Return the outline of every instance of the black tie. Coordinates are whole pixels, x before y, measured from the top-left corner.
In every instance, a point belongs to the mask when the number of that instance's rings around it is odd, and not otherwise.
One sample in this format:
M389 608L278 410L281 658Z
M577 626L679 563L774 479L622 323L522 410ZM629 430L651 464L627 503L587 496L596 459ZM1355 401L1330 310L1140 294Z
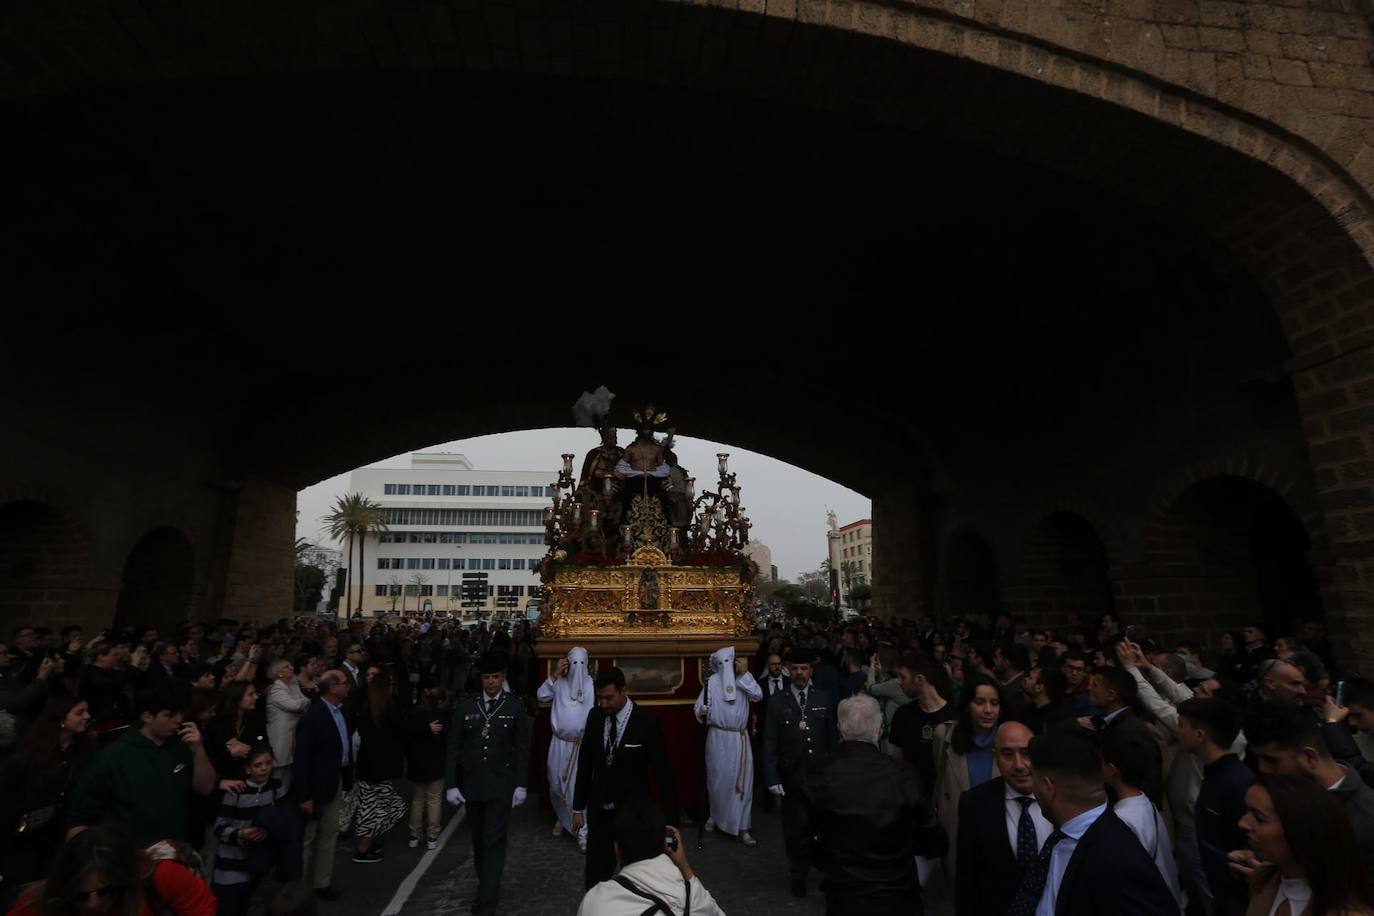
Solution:
M1031 796L1020 796L1015 799L1021 806L1017 829L1017 841L1016 854L1019 867L1024 870L1035 860L1037 845L1037 836L1032 815L1028 808L1034 800Z
M1007 911L1007 916L1034 916L1047 881L1053 847L1067 835L1056 829L1049 837L1038 855L1028 868L1024 870L1016 896Z
M800 704L803 714L805 715L807 707L807 690L804 688L800 693Z
M609 719L609 732L607 746L607 754L613 754L617 744L617 721L616 716L612 715Z

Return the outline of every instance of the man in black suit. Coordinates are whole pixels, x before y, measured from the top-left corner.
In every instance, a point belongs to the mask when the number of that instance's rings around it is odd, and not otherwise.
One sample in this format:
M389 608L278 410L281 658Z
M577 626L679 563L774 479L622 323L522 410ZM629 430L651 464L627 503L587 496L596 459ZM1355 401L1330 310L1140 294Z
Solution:
M999 726L993 744L994 758L1000 776L967 791L960 798L958 816L958 854L956 858L955 900L957 916L1003 916L1010 905L1027 867L1033 864L1054 828L1042 813L1034 797L1029 748L1033 733L1021 722L1008 721Z
M1006 916L1034 916L1037 912L1065 916L1098 916L1107 912L1124 916L1178 916L1180 910L1157 866L1130 828L1113 813L1105 791L1102 758L1095 743L1086 737L1065 732L1053 732L1034 738L1029 745L1034 793L1044 815L1055 827L1033 863L1024 869L1022 880Z
M598 706L589 713L578 759L578 774L573 801L573 833L578 832L584 823L589 827L584 880L586 889L611 878L617 865L614 849L616 802L635 797L651 797L651 782L670 826L679 821L672 775L657 718L629 700L624 673L615 666L599 671L594 682Z
M288 798L310 816L304 836L304 847L307 864L313 859L313 886L317 897L327 901L337 900L342 894L332 886L332 868L338 832L341 791L351 788L353 763L350 725L344 707L350 688L348 676L340 670L330 670L321 675L318 684L320 695L301 718L296 731L292 777Z

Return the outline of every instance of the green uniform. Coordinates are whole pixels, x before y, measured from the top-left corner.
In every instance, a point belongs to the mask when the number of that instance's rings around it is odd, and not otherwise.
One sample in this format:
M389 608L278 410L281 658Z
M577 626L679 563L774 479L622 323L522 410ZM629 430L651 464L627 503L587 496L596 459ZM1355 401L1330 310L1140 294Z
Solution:
M455 708L450 728L446 768L446 788L459 788L467 806L466 817L473 844L473 858L479 881L478 895L474 909L481 913L494 909L499 897L500 880L504 865L508 823L515 789L527 787L531 722L522 699L504 692L489 704L481 693L460 702Z
M162 839L190 840L187 835L189 801L193 792L194 758L191 747L174 737L159 746L135 730L127 733L115 743L98 754L76 788L68 813L68 827L110 825L123 828L140 847Z

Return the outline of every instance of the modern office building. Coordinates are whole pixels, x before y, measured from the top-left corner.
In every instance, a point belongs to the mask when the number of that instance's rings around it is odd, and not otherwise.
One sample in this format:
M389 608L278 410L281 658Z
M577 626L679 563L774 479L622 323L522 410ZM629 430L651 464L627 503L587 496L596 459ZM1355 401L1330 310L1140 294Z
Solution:
M541 596L536 566L545 553L544 520L556 471L530 472L475 469L465 455L449 453L413 453L409 468L366 468L352 472L349 492L357 492L382 505L388 532L369 537L365 553L365 575L360 604L355 573L353 607L361 606L366 614L423 610L459 612L464 574L485 573L487 588L486 609L505 607L522 609Z

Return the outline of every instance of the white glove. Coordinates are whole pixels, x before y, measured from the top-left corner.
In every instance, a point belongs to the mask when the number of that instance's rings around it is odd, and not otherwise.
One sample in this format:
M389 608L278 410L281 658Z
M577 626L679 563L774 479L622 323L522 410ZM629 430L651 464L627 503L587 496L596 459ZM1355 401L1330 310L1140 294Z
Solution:
M522 787L518 787L514 789L512 801L512 807L518 807L526 801L527 795L526 789Z
M465 800L459 789L455 787L447 790L445 797L447 802L452 805L457 806L464 804Z
M784 787L780 784L768 787L768 791L774 795L780 797L785 795Z

